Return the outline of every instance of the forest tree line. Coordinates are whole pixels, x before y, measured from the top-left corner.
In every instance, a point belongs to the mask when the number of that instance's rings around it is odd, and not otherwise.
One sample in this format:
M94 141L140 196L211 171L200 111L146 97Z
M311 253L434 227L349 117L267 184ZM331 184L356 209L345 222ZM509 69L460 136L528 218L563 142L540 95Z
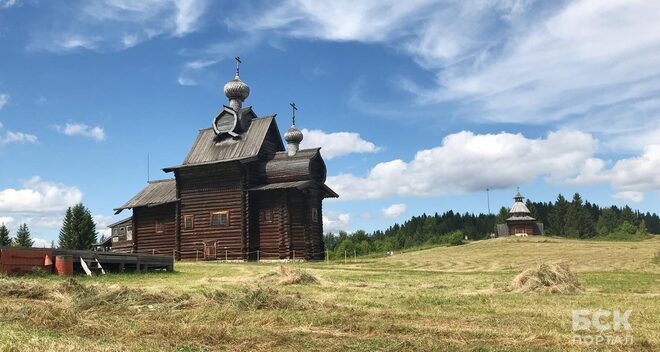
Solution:
M489 233L494 233L496 224L505 222L509 215L509 209L503 206L497 214L486 214L458 213L451 210L441 214L414 216L402 224L394 224L384 231L378 230L371 233L361 230L349 234L341 230L338 234L328 233L324 236L325 247L333 258L343 258L346 253L353 255L363 255L403 250L408 248L446 244L451 245L462 244L462 240L466 237L471 240L487 239ZM645 238L649 234L660 234L660 217L655 213L634 211L630 206L618 207L602 207L584 200L577 192L569 202L561 193L554 202L533 202L527 199L526 204L533 217L544 224L545 235L584 239L597 238L616 240L629 240Z

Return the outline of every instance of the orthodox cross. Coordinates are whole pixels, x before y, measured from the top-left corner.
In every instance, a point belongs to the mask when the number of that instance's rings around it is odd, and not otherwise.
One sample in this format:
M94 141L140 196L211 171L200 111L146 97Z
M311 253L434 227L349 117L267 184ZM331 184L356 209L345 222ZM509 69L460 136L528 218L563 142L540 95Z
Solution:
M295 127L295 111L297 111L298 110L296 106L295 102L293 102L289 104L292 108L292 123Z
M236 56L238 57L235 57L236 63L236 75L238 78L239 74L239 66L241 62L242 64L241 58L240 60L240 56Z

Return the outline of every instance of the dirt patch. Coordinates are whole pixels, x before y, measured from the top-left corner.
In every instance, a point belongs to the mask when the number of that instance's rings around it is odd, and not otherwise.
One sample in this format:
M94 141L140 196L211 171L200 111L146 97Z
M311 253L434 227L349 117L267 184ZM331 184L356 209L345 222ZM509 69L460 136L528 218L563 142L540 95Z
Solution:
M563 264L542 264L533 268L529 268L517 275L505 289L506 291L524 293L530 292L547 293L573 293L582 292L583 288L576 275L569 269L568 265Z

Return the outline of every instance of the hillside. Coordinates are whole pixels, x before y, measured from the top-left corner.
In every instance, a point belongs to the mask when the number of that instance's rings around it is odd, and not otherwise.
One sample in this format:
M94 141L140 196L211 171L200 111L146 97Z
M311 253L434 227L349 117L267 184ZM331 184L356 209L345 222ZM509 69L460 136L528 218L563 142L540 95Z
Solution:
M660 269L654 262L656 255L660 255L660 235L652 239L639 242L623 242L589 241L551 237L512 237L472 242L462 246L450 247L438 247L426 250L400 254L379 260L377 264L392 268L401 268L422 270L467 272L474 271L519 271L533 264L567 262L574 271L656 271Z

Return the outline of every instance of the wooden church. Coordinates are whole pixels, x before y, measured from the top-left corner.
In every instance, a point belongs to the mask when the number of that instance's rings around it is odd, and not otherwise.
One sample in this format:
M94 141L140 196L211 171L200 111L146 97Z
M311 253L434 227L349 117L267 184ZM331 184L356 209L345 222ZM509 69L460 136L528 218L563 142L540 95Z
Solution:
M222 260L307 260L322 259L324 255L322 216L322 202L324 198L339 196L325 184L326 167L319 148L298 149L304 135L295 125L295 104L291 104L293 108L293 123L283 136L287 144L285 149L274 115L258 117L251 107L243 107L243 103L249 95L251 89L239 77L239 59L238 57L235 78L224 85L224 94L230 100L212 120L212 126L201 130L182 164L162 169L173 175L172 179L150 181L146 187L123 205L115 209L117 214L126 209L132 209L132 216L110 226L113 251L174 255L177 259Z
M536 218L532 217L530 211L523 201L525 199L524 198L519 190L514 197L514 203L509 211L509 217L506 219L504 224L497 224L497 232L498 236L518 236L539 235L543 235L543 223L537 222Z

